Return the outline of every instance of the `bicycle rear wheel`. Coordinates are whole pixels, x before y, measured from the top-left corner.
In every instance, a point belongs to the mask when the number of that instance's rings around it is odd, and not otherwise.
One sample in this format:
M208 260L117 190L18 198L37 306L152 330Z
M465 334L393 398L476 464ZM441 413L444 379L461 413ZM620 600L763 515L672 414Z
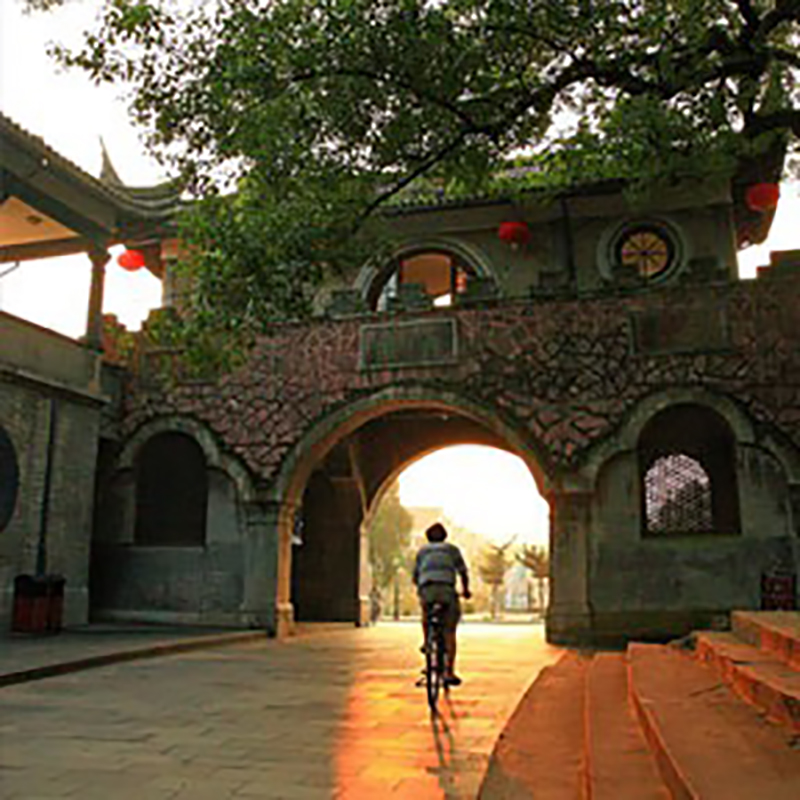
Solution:
M426 687L428 703L432 713L436 713L439 694L444 685L445 667L445 650L442 632L436 625L429 627L425 651L426 659Z

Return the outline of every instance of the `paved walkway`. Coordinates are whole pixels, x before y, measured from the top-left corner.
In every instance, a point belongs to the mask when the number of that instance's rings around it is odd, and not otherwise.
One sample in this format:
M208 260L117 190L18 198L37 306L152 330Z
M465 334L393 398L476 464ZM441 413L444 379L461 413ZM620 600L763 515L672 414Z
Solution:
M135 624L93 624L63 630L57 635L34 636L14 634L0 634L0 687L7 685L127 660L140 659L241 641L265 639L264 631L233 631L227 629L194 628L187 626L178 626Z
M259 639L110 665L0 688L0 798L7 800L54 798L161 800L167 798L223 800L227 798L345 799L352 798L474 798L497 736L522 695L541 668L559 657L560 651L545 644L541 626L468 624L462 627L460 671L466 683L452 692L441 719L430 721L423 690L413 686L420 666L418 626L402 624L382 624L372 629L332 628L307 631L287 642ZM59 637L39 644L58 649ZM0 652L0 670L8 663Z

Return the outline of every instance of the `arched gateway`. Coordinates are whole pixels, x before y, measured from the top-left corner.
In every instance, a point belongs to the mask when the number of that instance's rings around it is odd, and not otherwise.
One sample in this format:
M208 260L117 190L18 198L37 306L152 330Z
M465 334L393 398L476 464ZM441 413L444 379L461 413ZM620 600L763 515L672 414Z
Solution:
M445 446L468 443L485 444L513 452L524 460L543 495L547 494L550 480L540 465L540 456L521 433L502 421L494 409L448 392L419 386L387 389L336 410L310 429L289 455L273 488L272 501L280 507L277 535L278 543L277 605L280 631L289 631L293 620L344 620L362 624L368 620L368 597L370 586L366 521L379 502L382 489L408 465L425 454Z
M447 443L478 441L508 449L524 459L550 506L551 603L546 623L549 639L560 642L683 634L734 608L759 608L763 575L796 569L800 474L794 393L773 391L788 364L774 361L750 334L782 291L778 281L726 287L726 316L717 340L706 342L708 308L719 301L718 286L665 289L622 298L556 299L536 304L487 301L389 314L363 313L275 326L257 340L246 362L217 382L164 382L129 396L121 429L127 438L110 485L122 511L103 513L93 547L93 572L106 582L96 611L146 618L258 625L280 634L290 631L295 617L362 620L366 586L362 522L389 478L419 455ZM152 435L170 430L194 436L202 447L209 480L206 537L191 546L154 547L155 536L136 542L136 524L122 513L146 494L129 484L145 471L126 459Z

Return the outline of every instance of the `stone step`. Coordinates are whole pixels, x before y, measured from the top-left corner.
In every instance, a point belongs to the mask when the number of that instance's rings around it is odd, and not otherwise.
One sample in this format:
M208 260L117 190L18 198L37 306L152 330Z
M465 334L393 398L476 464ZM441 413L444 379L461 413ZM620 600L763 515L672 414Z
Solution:
M763 797L772 800L796 800L800 795L800 750L793 747L794 737L787 731L774 725L736 697L724 684L714 670L674 647L633 643L628 649L632 698L645 735L672 796L681 800L752 800Z
M537 800L578 800L581 796L584 723L584 683L588 659L575 653L567 653L554 665L543 670L528 690L510 718L494 749L478 796L479 800L523 800L528 797Z
M671 796L661 778L656 763L644 737L629 698L627 656L622 653L599 653L591 661L586 676L585 723L584 796L588 800L670 800Z
M714 632L699 632L695 634L696 657L714 668L723 680L743 699L765 714L770 720L785 726L794 733L800 735L800 673L766 652L743 641L732 633Z
M795 670L800 671L800 612L781 611L757 612L734 611L731 616L732 631L742 640L774 656Z

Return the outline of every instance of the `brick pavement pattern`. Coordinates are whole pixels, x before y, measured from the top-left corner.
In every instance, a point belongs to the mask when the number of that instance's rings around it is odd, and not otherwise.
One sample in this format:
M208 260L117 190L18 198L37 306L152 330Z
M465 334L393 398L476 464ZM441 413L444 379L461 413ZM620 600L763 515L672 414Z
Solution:
M421 663L419 626L400 623L365 629L338 628L308 631L287 642L265 640L112 665L0 689L0 798L7 800L70 798L114 800L223 800L227 798L283 798L287 800L391 798L475 798L496 738L527 687L543 667L555 661L562 652L544 643L541 626L464 624L460 633L460 669L465 685L452 691L441 718L432 723L422 689L414 686Z

